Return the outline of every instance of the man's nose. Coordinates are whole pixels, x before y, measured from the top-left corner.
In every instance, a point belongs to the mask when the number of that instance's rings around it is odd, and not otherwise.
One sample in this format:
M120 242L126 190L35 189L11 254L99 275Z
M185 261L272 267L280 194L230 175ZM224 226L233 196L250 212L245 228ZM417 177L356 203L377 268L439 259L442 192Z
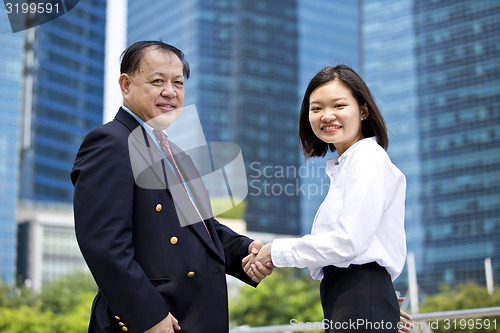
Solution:
M168 83L163 87L163 89L161 93L162 96L172 98L176 97L177 94L176 93L174 88L172 84Z

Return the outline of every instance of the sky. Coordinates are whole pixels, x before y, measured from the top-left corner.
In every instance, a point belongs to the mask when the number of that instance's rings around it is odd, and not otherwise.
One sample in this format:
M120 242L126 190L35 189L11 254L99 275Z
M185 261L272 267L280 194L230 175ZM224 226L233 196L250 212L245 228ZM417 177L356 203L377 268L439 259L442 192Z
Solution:
M105 55L104 101L103 124L112 120L118 109L122 104L122 95L118 83L120 60L120 55L126 47L127 31L127 1L121 0L107 0L106 40Z

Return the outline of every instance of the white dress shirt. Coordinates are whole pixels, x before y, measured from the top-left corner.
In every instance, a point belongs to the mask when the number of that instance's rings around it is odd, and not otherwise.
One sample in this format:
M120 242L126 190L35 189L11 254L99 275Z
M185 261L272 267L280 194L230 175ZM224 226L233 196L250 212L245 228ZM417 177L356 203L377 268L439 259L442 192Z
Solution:
M278 239L273 241L271 251L272 261L276 267L289 267L308 268L313 279L319 280L323 278L323 267L331 265L344 268L352 264L364 264L374 261L386 268L392 279L396 279L403 269L406 256L406 240L404 226L406 179L402 173L391 161L385 150L377 142L375 137L363 139L355 143L340 156L328 160L326 172L330 179L329 192L317 212L313 224L311 234L298 238Z

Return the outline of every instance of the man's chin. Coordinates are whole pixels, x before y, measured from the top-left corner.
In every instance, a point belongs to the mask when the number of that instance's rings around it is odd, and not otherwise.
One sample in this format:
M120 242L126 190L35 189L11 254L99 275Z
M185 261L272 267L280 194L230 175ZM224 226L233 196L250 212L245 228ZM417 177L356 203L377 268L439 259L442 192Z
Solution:
M175 109L177 110L170 111L162 114L154 118L150 119L147 123L152 127L156 129L162 130L166 129L172 125L179 116L181 112L182 109Z

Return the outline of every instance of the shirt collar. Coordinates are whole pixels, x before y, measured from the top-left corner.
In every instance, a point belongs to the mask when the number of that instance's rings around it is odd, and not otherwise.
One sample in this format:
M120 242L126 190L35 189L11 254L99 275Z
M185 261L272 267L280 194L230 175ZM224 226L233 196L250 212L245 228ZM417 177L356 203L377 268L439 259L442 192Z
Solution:
M123 105L122 104L122 108L138 121L141 126L153 137L155 137L153 133L153 127L139 117L133 112L125 106ZM168 138L168 136L165 130L163 130L163 131L167 138Z
M328 160L327 163L331 165L338 165L342 163L348 156L351 153L355 150L357 146L361 145L363 141L364 142L372 141L376 143L377 143L377 141L376 137L369 137L360 140L356 142L351 146L340 156L335 157Z

